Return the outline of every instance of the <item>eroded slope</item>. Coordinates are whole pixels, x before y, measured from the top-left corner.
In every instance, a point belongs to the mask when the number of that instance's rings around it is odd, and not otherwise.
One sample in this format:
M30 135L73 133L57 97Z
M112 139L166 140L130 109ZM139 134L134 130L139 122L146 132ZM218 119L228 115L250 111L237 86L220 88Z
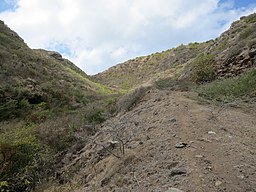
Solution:
M255 159L256 146L255 142L256 128L255 112L246 112L241 109L231 107L227 105L218 106L192 99L198 97L193 93L151 89L147 93L136 107L126 113L117 116L108 120L100 126L99 132L88 141L87 137L83 137L88 143L81 151L69 155L69 160L73 159L67 166L66 172L70 167L76 167L80 169L73 178L69 178L68 184L61 187L51 188L57 191L123 191L164 192L171 188L176 188L188 192L203 192L207 191L212 192L220 191L235 192L255 192L256 185L255 174L256 170ZM124 146L124 155L120 151L120 147L124 141L128 141ZM65 168L62 176L66 178ZM63 163L70 162L64 158Z

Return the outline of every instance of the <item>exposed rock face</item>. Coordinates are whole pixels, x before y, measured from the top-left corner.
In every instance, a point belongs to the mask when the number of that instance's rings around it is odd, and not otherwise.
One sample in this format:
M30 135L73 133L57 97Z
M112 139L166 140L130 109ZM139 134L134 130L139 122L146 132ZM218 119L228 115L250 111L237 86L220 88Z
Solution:
M63 59L61 54L57 52L53 51L49 51L48 54L52 57L60 61L64 61L64 59Z
M250 49L252 50L248 50L244 51L236 57L232 58L227 62L223 65L218 65L217 68L217 76L222 77L229 77L236 76L248 70L248 69L256 66L256 56L255 58L256 53L256 49Z
M233 23L228 31L224 32L219 38L217 38L213 45L208 48L208 52L215 54L216 66L216 73L217 77L222 78L237 76L251 68L256 67L256 21L255 23L256 14L253 14L247 17L242 17L240 20Z

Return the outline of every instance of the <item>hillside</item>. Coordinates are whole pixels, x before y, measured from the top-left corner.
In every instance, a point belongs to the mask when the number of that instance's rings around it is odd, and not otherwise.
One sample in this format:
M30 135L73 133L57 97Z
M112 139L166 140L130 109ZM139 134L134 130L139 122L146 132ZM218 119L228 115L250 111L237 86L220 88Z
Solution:
M6 118L6 110L4 107L8 102L12 101L12 102L16 101L19 106L20 101L27 102L28 100L28 104L38 104L43 102L50 107L56 107L65 105L74 106L84 105L102 94L108 93L112 92L105 87L89 80L87 75L68 60L64 59L61 55L55 52L40 50L31 50L16 33L12 31L2 22L0 22L0 61L1 65L0 88L0 102L2 107L0 109L1 119Z
M81 150L71 152L62 160L63 166L59 173L58 179L66 184L60 185L54 182L49 186L41 187L41 191L78 191L124 191L195 192L216 191L239 192L254 192L256 187L255 182L255 128L256 78L255 63L256 59L255 38L256 14L252 14L232 24L229 30L223 33L219 38L203 43L193 43L148 56L140 57L112 67L104 72L96 75L92 78L115 88L130 90L127 94L120 98L116 104L116 116L110 118L96 127L98 131L92 137L88 137L86 133L80 132L79 137L87 143Z
M202 43L191 43L187 45L181 45L176 48L146 56L136 58L110 68L107 70L94 76L96 80L107 85L127 89L150 81L152 82L158 79L169 77L173 77L177 79L187 78L191 73L193 66L201 62L197 60L204 59L203 55L208 55L210 59L210 64L213 64L212 72L215 78L231 77L236 76L246 71L251 68L255 67L255 61L256 49L255 45L256 39L256 13L242 18L231 25L230 29L225 32L218 38Z
M63 58L59 53L43 50L34 50L29 48L17 34L0 21L0 164L0 190L21 191L28 190L40 180L45 179L53 174L54 165L55 161L54 157L76 143L74 135L77 129L84 124L91 124L97 121L102 121L101 114L104 112L105 100L114 92L107 87L89 80L89 76L69 61Z
M72 191L81 192L130 191L155 192L214 192L218 191L235 192L254 192L256 187L255 176L256 168L255 163L256 159L255 152L256 144L255 113L249 113L242 110L228 105L219 106L199 101L195 93L164 90L158 90L152 87L133 109L108 120L101 125L99 132L88 141L86 136L80 135L87 143L81 150L70 154L61 162L67 165L61 170L60 179L67 181L65 185L54 185L45 192L54 191L65 192ZM70 169L76 173L74 177L69 177Z
M256 78L256 14L252 14L233 23L230 28L218 38L202 43L192 43L158 53L129 60L94 76L89 76L56 52L30 49L19 36L0 21L0 191L6 192L41 191L47 192L92 191L191 192L195 191L254 192L256 188L255 174L256 170L255 144Z
M94 76L95 80L96 80L110 86L118 87L122 89L128 89L134 86L137 86L149 82L153 82L158 79L167 77L172 76L181 71L184 65L188 62L206 49L207 45L212 42L207 42L205 43L192 43L188 46L184 45L159 53L155 53L151 55L147 56L140 57L130 60L126 62L112 67L105 71Z

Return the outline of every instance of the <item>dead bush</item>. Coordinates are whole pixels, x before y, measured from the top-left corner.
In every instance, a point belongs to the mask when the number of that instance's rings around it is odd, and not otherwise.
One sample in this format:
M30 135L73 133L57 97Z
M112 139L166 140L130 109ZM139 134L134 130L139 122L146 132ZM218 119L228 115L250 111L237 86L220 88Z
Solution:
M151 87L152 89L152 85L143 85L139 87L132 90L128 93L122 97L121 97L117 103L117 112L123 112L131 110L131 109L137 105L140 100Z

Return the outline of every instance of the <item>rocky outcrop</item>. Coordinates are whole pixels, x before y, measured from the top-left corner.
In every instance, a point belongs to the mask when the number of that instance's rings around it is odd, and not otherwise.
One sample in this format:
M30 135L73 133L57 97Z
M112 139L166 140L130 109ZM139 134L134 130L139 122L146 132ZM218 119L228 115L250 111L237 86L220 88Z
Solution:
M256 48L252 48L254 49L246 50L244 51L237 56L232 58L229 58L224 64L220 63L217 65L216 66L217 76L220 78L224 78L237 76L245 72L249 69L254 68L256 67Z
M215 64L216 70L216 74L218 78L224 78L236 76L241 74L252 68L255 68L256 64L256 14L253 14L247 17L243 17L238 21L234 22L231 26L230 29L223 33L220 37L216 39L213 45L208 48L208 52L215 54L216 66Z
M63 59L61 54L57 52L53 51L49 51L48 54L52 57L60 61L64 61L64 59Z

